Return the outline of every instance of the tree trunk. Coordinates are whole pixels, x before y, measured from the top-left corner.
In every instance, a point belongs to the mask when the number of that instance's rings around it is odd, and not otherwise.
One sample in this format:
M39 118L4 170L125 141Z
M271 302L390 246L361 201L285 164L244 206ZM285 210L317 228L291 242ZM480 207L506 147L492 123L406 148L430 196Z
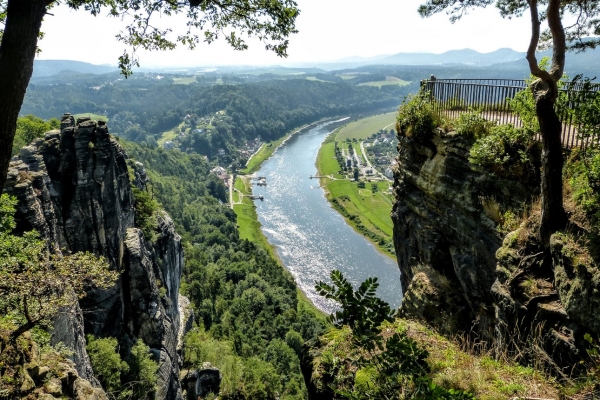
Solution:
M563 164L561 134L562 125L555 111L553 102L548 96L542 96L536 100L536 112L540 126L540 130L542 138L541 179L541 210L540 239L545 249L549 249L550 235L565 227L566 221L566 215L563 206L563 193L562 172Z
M33 69L33 63L36 52L38 36L43 18L46 12L47 0L8 0L7 9L7 16L4 31L0 45L0 193L5 182L9 164L18 116Z

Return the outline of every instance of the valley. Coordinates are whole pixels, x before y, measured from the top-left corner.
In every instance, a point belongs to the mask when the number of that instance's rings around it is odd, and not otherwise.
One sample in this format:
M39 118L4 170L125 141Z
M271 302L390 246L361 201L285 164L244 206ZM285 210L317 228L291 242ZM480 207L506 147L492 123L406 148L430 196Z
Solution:
M0 277L19 283L29 275L21 272L38 264L61 267L56 258L13 250L9 244L37 234L47 250L76 264L82 251L97 254L116 278L68 303L71 311L31 323L27 298L6 297L11 285L0 286L0 398L82 398L84 390L100 399L311 399L403 397L442 399L578 399L580 394L593 392L599 369L592 349L597 349L597 269L598 149L565 152L565 205L571 222L552 237L546 259L539 236L540 150L532 132L486 122L476 110L455 109L455 119L434 112L433 96L417 95L422 78L514 75L519 65L487 65L482 69L472 65L357 65L352 68L218 67L177 72L147 71L122 79L117 73L74 63L83 72L51 74L51 64L31 80L18 121L7 182L0 208L0 249L11 256L0 257ZM597 101L591 94L571 116L593 135ZM532 111L531 98L527 104L518 112Z

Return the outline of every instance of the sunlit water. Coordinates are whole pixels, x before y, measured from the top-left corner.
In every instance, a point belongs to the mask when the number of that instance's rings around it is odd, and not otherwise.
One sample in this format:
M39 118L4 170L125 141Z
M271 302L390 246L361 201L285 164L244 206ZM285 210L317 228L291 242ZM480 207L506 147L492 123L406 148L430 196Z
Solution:
M256 200L257 213L264 233L270 242L276 246L278 254L293 275L299 287L320 309L330 312L335 306L317 294L314 288L315 282L322 280L330 282L329 273L336 268L355 286L369 277L377 277L379 281L378 295L394 308L399 306L402 298L399 269L395 261L376 250L373 244L355 232L329 204L318 181L309 177L317 174L315 162L320 145L329 132L342 123L338 121L321 124L304 132L295 135L284 144L265 162L255 176L266 176L267 187L253 186L253 194L264 196L264 201Z

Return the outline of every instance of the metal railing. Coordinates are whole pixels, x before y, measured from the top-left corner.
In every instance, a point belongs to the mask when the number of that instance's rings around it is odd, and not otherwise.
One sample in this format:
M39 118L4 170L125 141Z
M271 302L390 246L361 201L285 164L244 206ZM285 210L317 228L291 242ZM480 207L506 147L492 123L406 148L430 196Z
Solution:
M526 81L517 79L436 79L433 75L431 79L421 81L421 90L428 92L435 111L438 115L453 119L457 118L460 114L473 109L479 110L486 119L496 121L500 124L511 124L520 128L523 124L518 115L512 110L510 102L519 92L528 88ZM562 124L562 145L567 148L578 147L587 147L592 142L599 138L582 138L578 133L578 126L573 120L572 114L566 110L579 106L571 99L570 92L582 90L584 85L580 81L570 85L569 90L560 89L567 94L567 106L557 112ZM600 85L594 85L586 89L596 92L600 90Z

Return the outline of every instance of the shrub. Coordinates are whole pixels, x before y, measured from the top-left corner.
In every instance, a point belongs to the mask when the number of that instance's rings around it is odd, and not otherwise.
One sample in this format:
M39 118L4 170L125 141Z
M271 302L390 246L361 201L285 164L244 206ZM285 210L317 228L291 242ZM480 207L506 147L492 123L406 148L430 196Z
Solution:
M516 128L510 125L502 125L493 127L488 135L477 140L472 147L470 151L469 161L474 164L490 170L498 176L505 178L515 178L526 181L535 175L535 158L534 154L540 146L534 139L532 131L521 128Z
M153 394L157 381L158 364L151 357L150 349L142 340L138 339L134 346L132 347L130 356L128 360L129 371L126 378L129 387L126 391L128 396L133 396L134 399L143 400L153 398Z
M130 369L126 362L122 360L117 350L117 340L114 338L105 338L97 339L91 335L87 335L87 350L95 375L99 380L106 391L110 393L116 393L121 387L121 374L125 373Z
M596 233L600 232L600 149L588 149L585 153L581 152L576 152L570 161L567 168L574 199L587 215L590 219L593 227Z
M487 135L492 127L495 125L495 122L486 120L480 113L472 110L466 113L461 113L457 119L454 122L456 132L461 135L466 136L472 139L479 139Z
M157 213L159 209L159 204L149 193L134 186L131 186L135 201L135 216L134 218L135 224L144 234L146 240L155 241L156 237L157 221Z
M397 120L396 129L399 134L421 140L427 140L431 138L434 129L437 125L437 118L427 92L419 92L415 95L410 95L405 98L399 109Z

